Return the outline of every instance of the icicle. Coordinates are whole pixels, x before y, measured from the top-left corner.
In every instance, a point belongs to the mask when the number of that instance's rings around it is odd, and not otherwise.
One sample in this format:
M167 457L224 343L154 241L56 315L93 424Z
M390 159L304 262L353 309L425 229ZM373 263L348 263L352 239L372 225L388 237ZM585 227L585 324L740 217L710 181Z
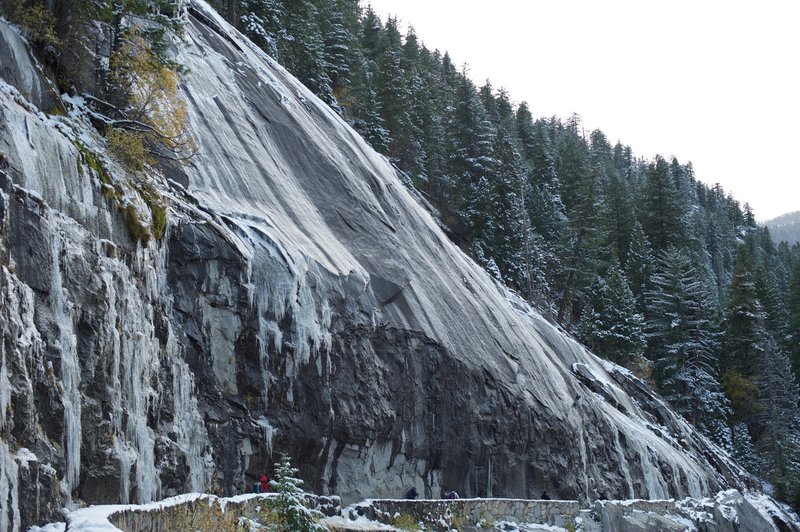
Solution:
M179 447L185 452L189 473L187 485L188 492L205 491L208 484L210 476L204 455L205 450L208 446L208 439L202 417L199 412L196 399L194 395L194 379L186 363L176 355L173 365L174 410L175 414L174 427ZM177 353L177 346L172 340L170 347L172 353Z
M73 332L74 328L71 317L67 315L67 302L65 297L60 268L60 255L63 245L57 231L53 228L54 237L51 243L51 272L50 303L59 333L55 343L60 353L61 379L63 390L62 402L64 406L65 428L64 438L66 466L64 480L67 494L71 492L78 484L80 475L81 425L80 369L77 353L77 341Z

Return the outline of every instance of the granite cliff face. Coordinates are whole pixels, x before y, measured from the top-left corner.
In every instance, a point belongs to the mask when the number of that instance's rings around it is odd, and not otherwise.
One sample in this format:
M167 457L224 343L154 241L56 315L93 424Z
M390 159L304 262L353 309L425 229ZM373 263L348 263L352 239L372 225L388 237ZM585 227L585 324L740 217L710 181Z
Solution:
M701 496L750 483L746 474L675 415L637 379L589 354L494 281L448 240L422 202L404 186L396 171L324 104L198 0L189 4L185 39L175 43L176 59L188 69L181 86L199 150L190 167L165 167L161 173L135 177L116 164L82 113L83 100L68 97L69 118L44 115L55 98L19 36L0 20L0 88L0 262L0 444L0 530L55 520L63 506L75 503L144 502L189 491L241 492L273 462L273 450L290 451L312 491L340 494L344 500L399 495L412 484L425 496L439 496L442 487L470 496L536 497L543 491L574 499ZM168 207L166 233L143 244L153 210Z

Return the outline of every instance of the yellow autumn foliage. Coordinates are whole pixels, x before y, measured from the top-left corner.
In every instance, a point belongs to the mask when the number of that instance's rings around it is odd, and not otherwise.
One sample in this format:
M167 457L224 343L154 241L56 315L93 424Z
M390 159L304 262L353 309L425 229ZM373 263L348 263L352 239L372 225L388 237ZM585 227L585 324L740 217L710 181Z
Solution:
M56 34L55 27L55 19L52 13L43 6L38 4L25 2L21 0L14 0L12 3L12 9L10 15L10 19L14 22L20 25L28 38L35 44L41 47L58 44L59 40Z
M135 171L139 171L143 169L145 165L151 162L150 154L145 146L143 133L120 128L112 127L106 132L106 136L109 148L112 154L130 170Z
M148 161L141 154L142 149L153 155L166 156L185 163L196 151L196 145L188 131L186 102L178 95L178 74L174 68L160 60L154 51L151 44L139 28L134 27L125 31L120 40L120 44L111 57L111 83L122 104L123 119L115 121L109 131L109 141L116 152L122 152L122 162L132 162L134 167L140 167Z

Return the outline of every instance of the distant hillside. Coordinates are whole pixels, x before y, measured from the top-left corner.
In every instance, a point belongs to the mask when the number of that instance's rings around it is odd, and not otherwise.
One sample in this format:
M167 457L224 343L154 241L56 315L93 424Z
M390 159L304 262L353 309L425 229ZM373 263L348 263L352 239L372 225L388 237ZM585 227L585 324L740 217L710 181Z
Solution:
M782 241L786 241L790 244L800 241L800 210L794 212L785 214L768 221L763 224L769 228L773 240L777 242Z

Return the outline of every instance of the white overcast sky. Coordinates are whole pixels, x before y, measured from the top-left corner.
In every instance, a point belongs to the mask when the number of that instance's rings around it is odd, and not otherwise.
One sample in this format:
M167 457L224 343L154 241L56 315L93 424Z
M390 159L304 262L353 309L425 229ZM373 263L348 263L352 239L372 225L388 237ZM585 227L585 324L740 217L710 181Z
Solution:
M601 128L613 143L620 140L640 156L675 156L683 163L692 161L698 178L709 184L719 182L741 202L750 202L761 221L800 208L800 132L800 0L721 1L709 0L614 0L370 0L371 5L384 21L388 13L399 18L403 32L409 24L429 48L449 51L456 65L468 62L472 78L479 86L489 77L495 88L505 86L515 102L528 101L534 115L567 117L573 112L580 113L585 129Z

